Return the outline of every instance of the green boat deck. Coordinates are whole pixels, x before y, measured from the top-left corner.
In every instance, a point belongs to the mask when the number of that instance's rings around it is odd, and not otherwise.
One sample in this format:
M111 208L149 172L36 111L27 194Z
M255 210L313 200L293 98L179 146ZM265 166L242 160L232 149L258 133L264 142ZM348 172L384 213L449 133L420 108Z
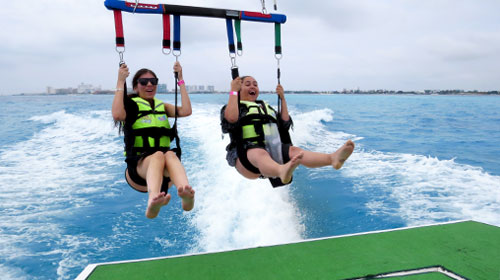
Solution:
M343 236L303 241L295 243L230 251L120 262L89 265L78 277L77 280L118 279L371 279L400 275L390 279L500 279L500 228L495 226L472 221L463 221L443 224ZM425 269L420 271L405 273L415 269ZM396 272L400 274L390 274Z

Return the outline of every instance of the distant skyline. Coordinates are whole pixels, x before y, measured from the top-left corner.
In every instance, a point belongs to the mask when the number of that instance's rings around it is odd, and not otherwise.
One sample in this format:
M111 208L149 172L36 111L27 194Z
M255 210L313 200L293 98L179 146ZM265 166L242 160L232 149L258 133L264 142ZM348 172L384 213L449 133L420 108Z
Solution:
M281 61L282 83L286 90L339 91L346 89L373 90L378 89L410 91L461 89L467 91L500 91L499 67L500 63L500 0L465 0L403 1L389 0L283 1L278 0L278 12L272 10L273 1L266 1L268 12L286 14L288 20L282 27L283 57ZM1 40L0 51L0 94L31 93L45 92L48 85L57 88L71 87L81 83L92 84L107 89L115 88L119 58L115 50L113 13L105 8L102 0L27 0L4 2L0 11ZM187 84L214 85L217 91L229 90L231 64L228 56L225 23L222 19L182 17L182 54L180 58ZM123 13L126 48L124 58L133 73L144 66L158 73L160 83L173 84L172 66L175 60L173 56L164 56L161 51L162 28L160 15L148 15ZM272 24L242 22L243 56L236 59L241 75L253 75L258 81L262 90L273 90L276 86L276 61L274 57L274 29ZM261 1L201 0L144 1L140 3L163 3L253 11L261 11Z

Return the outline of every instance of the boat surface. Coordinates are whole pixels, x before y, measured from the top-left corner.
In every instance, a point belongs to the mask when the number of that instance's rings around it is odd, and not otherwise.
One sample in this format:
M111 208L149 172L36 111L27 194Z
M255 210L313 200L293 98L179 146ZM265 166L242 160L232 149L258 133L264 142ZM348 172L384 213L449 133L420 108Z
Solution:
M300 241L295 243L227 251L108 263L91 264L76 278L80 280L87 279L93 280L102 279L377 279L381 278L404 279L500 279L500 227L472 221L459 221L427 226L406 228Z

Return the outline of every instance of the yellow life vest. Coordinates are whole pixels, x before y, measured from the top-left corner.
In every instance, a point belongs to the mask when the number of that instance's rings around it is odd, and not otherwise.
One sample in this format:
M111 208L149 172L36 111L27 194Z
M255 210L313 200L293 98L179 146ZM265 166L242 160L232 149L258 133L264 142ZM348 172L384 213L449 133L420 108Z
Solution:
M153 107L151 105L148 101L140 97L134 97L130 99L138 105L138 114L129 129L125 129L126 144L125 150L126 156L129 152L132 155L139 155L145 152L158 151L167 151L170 147L171 137L174 137L174 132L171 128L169 123L164 104L161 100L154 98Z
M240 122L242 126L242 139L254 142L264 142L264 134L270 134L269 127L264 124L277 123L277 117L276 112L268 103L264 101L260 101L259 103L250 101L240 101L240 104L245 106L249 110L246 114L240 118Z

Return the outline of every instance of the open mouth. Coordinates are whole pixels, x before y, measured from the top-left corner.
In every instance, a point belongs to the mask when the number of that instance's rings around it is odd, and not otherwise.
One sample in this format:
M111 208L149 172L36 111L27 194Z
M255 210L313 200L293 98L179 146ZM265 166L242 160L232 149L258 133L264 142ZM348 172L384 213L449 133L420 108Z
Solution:
M256 91L249 91L249 94L253 96L257 95L256 94Z

